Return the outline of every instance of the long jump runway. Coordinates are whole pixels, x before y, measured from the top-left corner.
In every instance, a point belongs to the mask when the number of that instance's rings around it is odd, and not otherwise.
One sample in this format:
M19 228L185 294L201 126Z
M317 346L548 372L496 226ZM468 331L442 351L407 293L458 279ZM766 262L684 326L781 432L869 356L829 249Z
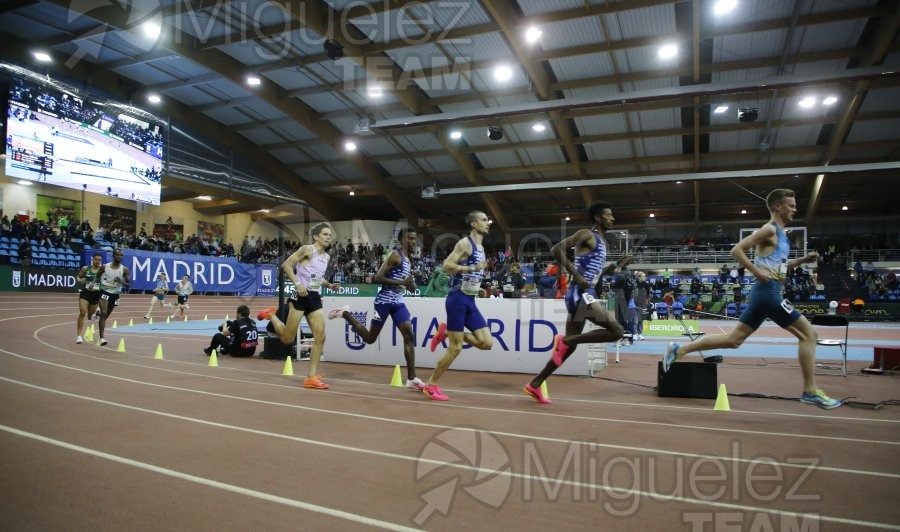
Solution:
M356 530L371 529L638 530L819 530L900 529L900 408L823 410L794 401L731 396L731 412L713 411L712 400L659 398L653 389L662 341L640 342L595 378L552 377L548 382L553 405L538 405L520 391L528 375L449 371L441 382L452 401L439 404L416 392L389 386L393 368L327 362L319 364L332 388L326 391L302 389L306 363L294 363L295 376L282 376L283 362L219 357L219 367L210 367L201 351L209 337L177 331L214 326L243 301L256 310L272 300L192 296L189 322L123 328L130 318L141 325L150 296L125 295L112 317L120 327L107 330L108 347L74 343L77 295L5 294L0 295L0 318L6 338L0 345L0 530ZM796 397L801 389L796 357L774 359L763 344L754 344L738 359L727 356L718 378L731 392ZM830 396L876 402L900 398L896 376L865 376L858 371L868 363L853 359L849 377L817 376ZM851 329L851 336L874 342L898 340L896 326ZM164 360L153 359L157 344L163 345ZM114 349L124 337L126 352Z

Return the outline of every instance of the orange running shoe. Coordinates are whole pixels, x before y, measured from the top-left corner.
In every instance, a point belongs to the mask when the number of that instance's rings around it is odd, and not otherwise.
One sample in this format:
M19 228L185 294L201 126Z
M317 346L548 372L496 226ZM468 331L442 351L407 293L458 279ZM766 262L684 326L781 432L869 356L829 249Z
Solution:
M274 306L267 309L261 310L257 315L257 320L261 321L270 319L272 315L274 315L277 309Z
M330 387L329 384L322 382L319 378L325 375L317 375L317 376L305 378L303 386L304 388L315 389L327 389Z

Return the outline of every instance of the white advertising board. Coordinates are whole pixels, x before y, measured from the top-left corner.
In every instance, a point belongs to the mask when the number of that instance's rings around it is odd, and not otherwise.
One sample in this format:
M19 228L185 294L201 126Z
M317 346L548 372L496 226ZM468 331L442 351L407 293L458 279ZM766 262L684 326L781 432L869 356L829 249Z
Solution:
M465 370L537 374L550 359L554 335L564 332L567 313L562 300L540 299L477 299L477 306L487 322L493 338L493 348L489 351L482 351L466 345L451 367L452 370ZM389 318L384 330L374 344L366 345L343 319L326 320L326 339L324 353L328 361L392 366L397 364L404 365L402 337ZM415 341L416 367L432 369L445 350L446 342L432 353L428 346L440 323L446 321L445 300L441 298L407 297L405 301L412 317ZM588 375L591 369L598 371L596 355L592 357L593 369L589 365L589 353L605 352L605 345L581 345L555 373L565 375ZM368 328L375 314L372 300L323 297L325 311L351 302L355 304L350 310L359 322Z

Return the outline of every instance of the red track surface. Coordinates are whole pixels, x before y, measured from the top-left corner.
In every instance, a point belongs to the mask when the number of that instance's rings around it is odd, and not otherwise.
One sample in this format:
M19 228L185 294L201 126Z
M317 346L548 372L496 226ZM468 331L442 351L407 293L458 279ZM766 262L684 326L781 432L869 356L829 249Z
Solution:
M207 338L109 330L107 348L73 344L76 295L2 294L0 314L7 335L0 349L0 436L0 530L343 530L395 528L545 530L719 530L740 525L742 529L779 530L792 523L824 531L872 527L900 529L900 408L890 406L878 411L845 408L829 411L791 401L730 397L732 412L713 412L711 400L658 398L652 390L632 383L654 386L657 356L632 356L598 374L605 379L554 377L548 382L553 405L538 405L520 391L529 376L450 371L441 382L452 401L438 404L422 394L388 386L393 368L322 363L331 391L302 390L305 363L294 363L295 377L281 376L282 362L221 357L218 368L209 367L201 350ZM741 357L718 372L730 391L795 396L801 382L795 359L755 366L756 360ZM874 401L900 398L896 377L854 375L846 377L819 376L820 385L832 396ZM238 298L194 297L191 314L220 317L234 313ZM125 295L113 319L140 322L149 298ZM165 360L152 359L158 342L163 344ZM128 352L114 351L124 336Z

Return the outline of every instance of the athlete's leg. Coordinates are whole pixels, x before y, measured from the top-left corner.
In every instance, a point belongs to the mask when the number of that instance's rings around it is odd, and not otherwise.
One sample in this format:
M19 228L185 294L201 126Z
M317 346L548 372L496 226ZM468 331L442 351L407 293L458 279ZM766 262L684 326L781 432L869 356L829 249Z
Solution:
M436 384L445 371L449 368L452 363L462 350L464 339L464 333L460 331L447 331L448 348L437 362L432 374L427 381L429 385Z
M410 380L416 379L415 354L415 340L412 325L410 321L406 321L396 326L403 338L403 348L407 371L407 379Z
M384 324L384 322L380 319L372 321L370 329L367 329L358 322L349 311L343 311L342 316L354 331L367 344L373 344L380 334Z
M806 318L802 316L786 328L786 329L799 339L798 350L798 358L801 369L803 382L803 391L809 394L814 394L817 388L814 371L815 365L815 354L817 338L817 334L812 326Z
M755 330L743 322L738 322L734 328L728 334L711 335L705 336L695 341L679 346L676 355L676 360L681 358L687 354L692 352L726 348L735 349L741 346L744 342Z
M312 312L306 313L306 319L311 331L313 335L313 343L310 354L308 377L312 378L316 376L317 366L322 354L325 341L325 315L323 309L320 308ZM299 325L299 316L297 321L293 326L294 336L296 335L297 326ZM289 315L288 322L290 326L291 317ZM298 317L301 313L297 312Z

